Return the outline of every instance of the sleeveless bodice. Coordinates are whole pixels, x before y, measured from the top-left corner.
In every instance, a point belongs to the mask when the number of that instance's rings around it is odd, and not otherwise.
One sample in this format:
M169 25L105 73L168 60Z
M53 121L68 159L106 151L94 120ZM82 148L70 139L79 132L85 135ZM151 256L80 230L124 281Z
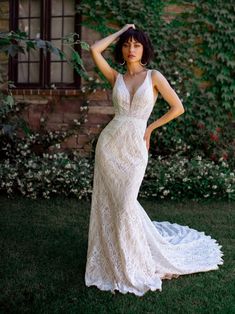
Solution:
M113 88L112 99L114 107L115 116L123 115L138 118L147 121L153 109L153 107L156 101L157 97L154 96L152 84L151 74L151 70L147 70L146 76L142 84L138 88L134 94L132 100L128 90L122 74L118 74Z

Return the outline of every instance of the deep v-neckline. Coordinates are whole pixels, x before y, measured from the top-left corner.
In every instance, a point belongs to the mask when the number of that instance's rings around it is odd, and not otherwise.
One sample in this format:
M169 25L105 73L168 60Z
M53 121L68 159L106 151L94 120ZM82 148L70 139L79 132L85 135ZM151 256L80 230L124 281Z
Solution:
M137 93L144 84L145 83L148 76L149 69L145 72L147 72L145 77L143 81L136 90L135 93L134 92L132 99L131 96L129 89L128 89L123 76L124 75L120 74L123 82L123 84L127 92L128 92L129 100L130 108L131 106L133 101Z

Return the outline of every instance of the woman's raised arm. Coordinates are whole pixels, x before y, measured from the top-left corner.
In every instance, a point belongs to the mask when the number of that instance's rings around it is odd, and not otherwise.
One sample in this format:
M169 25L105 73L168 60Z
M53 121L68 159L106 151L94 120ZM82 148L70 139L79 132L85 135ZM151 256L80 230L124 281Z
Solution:
M123 27L123 28L116 32L96 42L90 46L90 51L93 59L96 65L111 84L113 86L115 82L116 78L118 72L110 66L103 56L102 57L102 52L115 40L124 32L130 28L131 27L135 28L134 24L128 24Z

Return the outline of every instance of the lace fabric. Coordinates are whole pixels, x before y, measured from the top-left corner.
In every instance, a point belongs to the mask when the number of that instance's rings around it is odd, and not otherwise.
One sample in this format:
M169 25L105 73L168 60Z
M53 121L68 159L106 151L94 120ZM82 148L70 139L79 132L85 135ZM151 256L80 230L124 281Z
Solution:
M114 117L101 132L96 145L95 156L95 163L89 227L87 257L85 275L85 283L88 287L93 285L102 290L110 291L115 294L115 289L122 293L133 293L138 296L142 296L148 291L162 290L162 280L176 278L181 275L215 270L223 263L221 247L217 241L204 233L188 227L166 221L159 222L151 220L137 199L139 190L144 177L148 161L148 153L145 140L143 139L148 120L156 100L153 93L151 74L149 69L145 79L136 92L131 101L130 96L122 76L118 74L113 90L112 96L115 113Z

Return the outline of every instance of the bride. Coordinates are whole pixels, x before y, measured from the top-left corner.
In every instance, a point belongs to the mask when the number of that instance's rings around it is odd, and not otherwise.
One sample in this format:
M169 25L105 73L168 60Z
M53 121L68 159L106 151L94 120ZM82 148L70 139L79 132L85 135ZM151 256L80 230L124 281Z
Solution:
M91 54L95 63L112 86L112 100L115 115L100 134L96 145L94 174L90 216L85 281L86 286L95 286L102 290L107 290L113 292L117 290L122 293L133 293L138 296L142 296L149 290L157 290L162 291L162 280L176 278L181 275L216 270L223 263L221 247L217 241L204 233L189 227L166 221L159 222L151 220L137 199L140 186L143 180L148 160L149 143L152 131L184 113L185 110L178 96L160 71L147 69L146 66L153 57L153 47L147 35L143 31L136 29L134 24L127 24L120 30L94 43L90 48ZM150 116L159 93L170 104L170 110L151 124L146 125ZM124 76L112 68L102 55L103 51L118 38L114 52L115 60L127 68Z

